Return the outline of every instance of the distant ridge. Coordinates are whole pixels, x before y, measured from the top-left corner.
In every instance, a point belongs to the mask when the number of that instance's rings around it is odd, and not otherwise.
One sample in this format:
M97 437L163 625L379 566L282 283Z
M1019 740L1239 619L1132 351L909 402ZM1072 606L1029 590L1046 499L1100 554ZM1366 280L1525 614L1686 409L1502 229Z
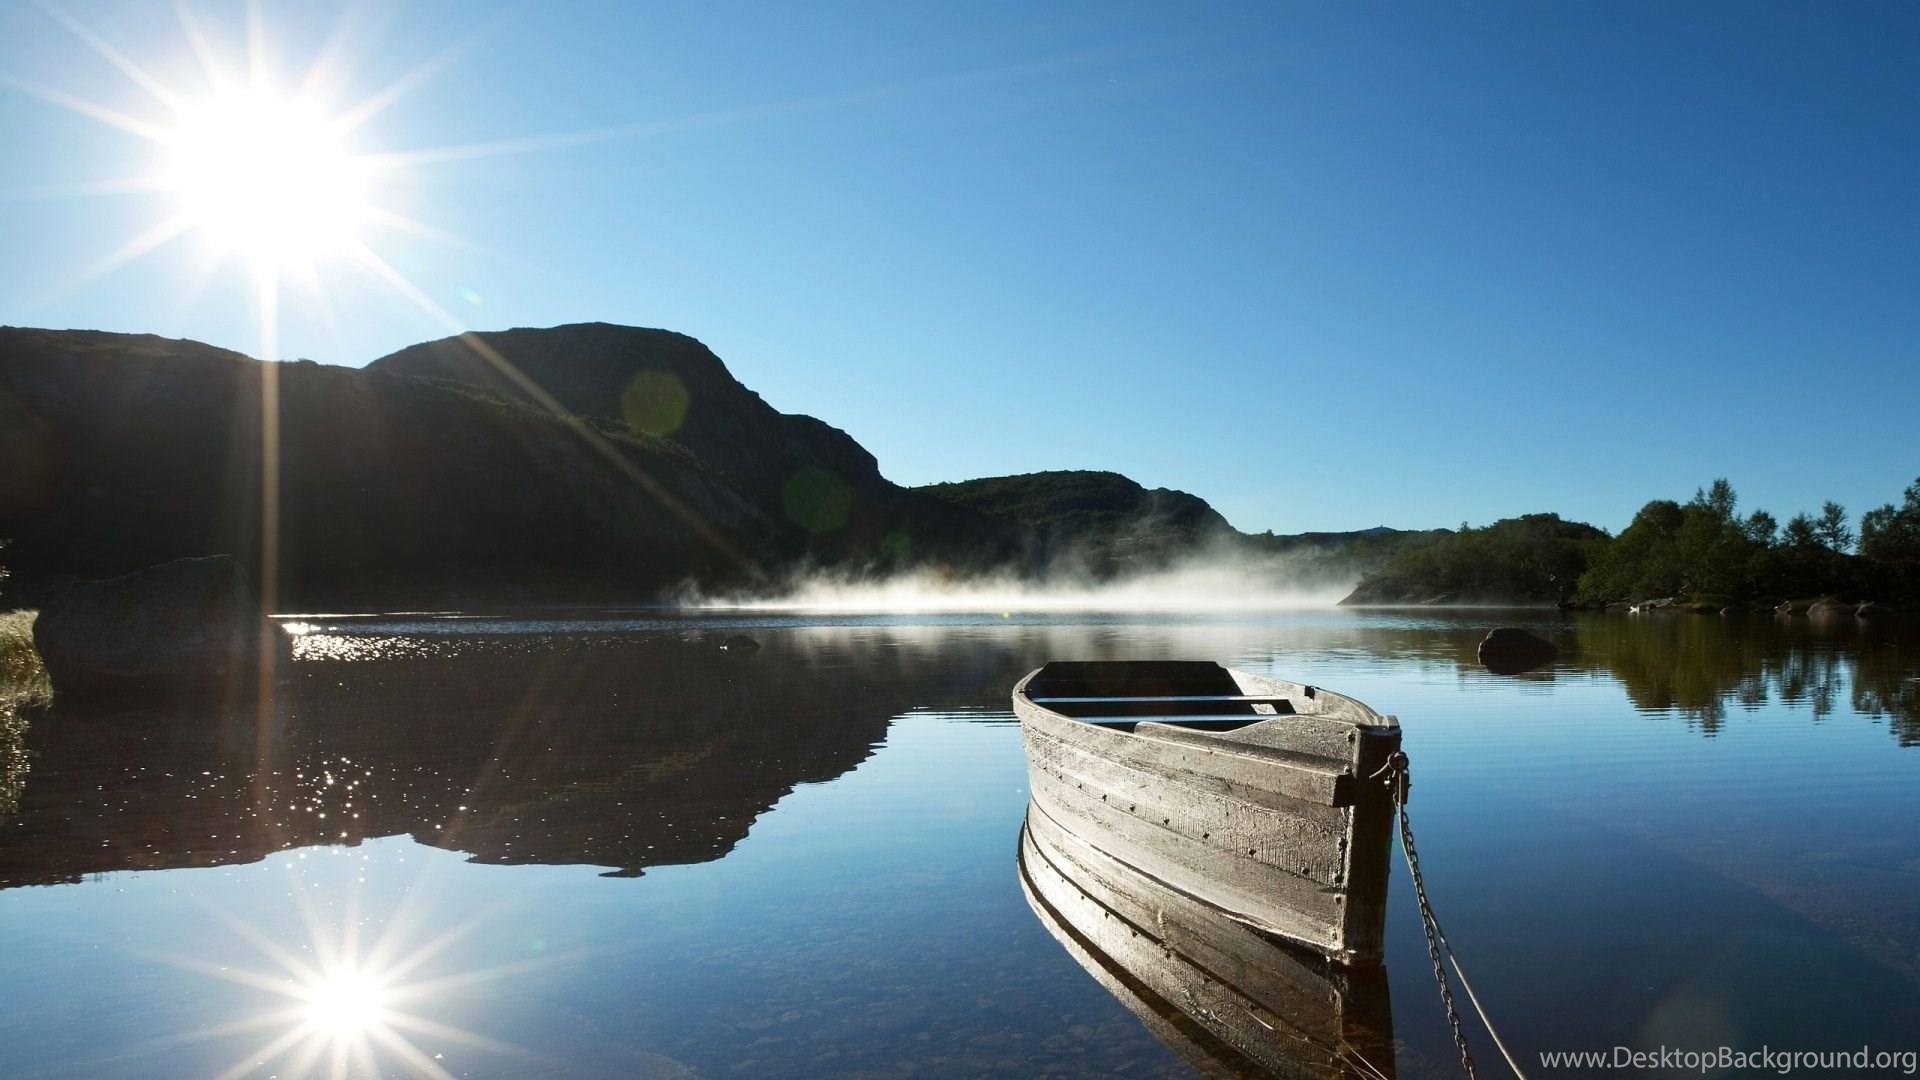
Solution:
M227 552L257 570L273 553L275 606L282 610L549 603L641 603L671 598L690 585L704 591L776 590L806 572L865 578L924 567L951 578L990 572L1035 578L1066 569L1099 579L1152 569L1201 553L1284 558L1295 571L1349 585L1409 535L1377 528L1360 534L1242 535L1200 497L1102 471L1053 471L905 489L883 478L874 457L846 433L812 417L781 413L739 382L703 343L673 331L590 323L461 335L402 349L359 370L297 362L269 366L226 349L145 335L0 327L0 538L9 539L5 604L31 606L60 578L107 577L178 558ZM274 469L263 469L262 415L275 419ZM276 491L275 513L263 513L262 493Z
M1208 543L1241 535L1203 499L1185 492L1166 488L1149 489L1122 475L1107 471L1047 471L936 484L915 489L935 498L973 510L1021 533L1028 558L1042 563L1074 554L1095 572L1109 574L1161 564Z

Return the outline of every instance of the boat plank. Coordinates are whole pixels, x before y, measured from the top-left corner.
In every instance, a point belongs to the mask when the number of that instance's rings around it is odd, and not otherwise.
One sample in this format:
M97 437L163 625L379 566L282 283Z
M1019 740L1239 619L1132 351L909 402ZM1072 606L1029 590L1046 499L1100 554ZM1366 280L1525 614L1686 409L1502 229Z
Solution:
M1348 830L1347 812L1290 800L1291 806L1264 806L1206 787L1218 781L1203 775L1185 775L1132 767L1056 744L1050 745L1040 736L1028 746L1030 765L1040 770L1049 782L1041 786L1073 790L1172 832L1186 843L1214 850L1217 859L1252 858L1330 887L1340 884L1345 872L1343 842Z
M1297 715L1267 719L1227 732L1194 731L1189 734L1230 745L1281 751L1303 756L1318 758L1351 766L1357 754L1360 732L1352 723L1318 716Z
M1032 802L1059 826L1076 835L1100 835L1104 846L1113 857L1163 881L1180 882L1182 890L1207 902L1237 912L1254 925L1334 951L1344 951L1344 890L1327 887L1262 860L1195 845L1192 841L1080 791L1057 784L1033 789Z
M1069 721L1058 723L1031 723L1025 726L1030 732L1076 748L1092 756L1168 776L1188 775L1214 777L1222 794L1285 809L1285 800L1311 803L1326 808L1335 807L1351 786L1341 784L1341 764L1323 759L1278 757L1263 749L1237 754L1230 745L1217 747L1153 726L1143 735Z

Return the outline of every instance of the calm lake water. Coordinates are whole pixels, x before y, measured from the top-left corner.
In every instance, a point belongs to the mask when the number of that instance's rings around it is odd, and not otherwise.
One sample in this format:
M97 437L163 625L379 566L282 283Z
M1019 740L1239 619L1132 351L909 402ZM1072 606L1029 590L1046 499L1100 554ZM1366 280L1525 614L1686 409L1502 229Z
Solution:
M1014 860L1028 792L1010 685L1045 659L1202 658L1335 688L1401 718L1414 781L1411 812L1431 898L1482 999L1533 1075L1581 1075L1536 1065L1541 1050L1920 1050L1920 635L1899 626L1715 618L1313 611L1233 616L668 616L308 618L270 701L207 706L61 704L26 715L27 772L0 833L0 1073L83 1077L363 1075L544 1076L1187 1076L1195 1071L1056 941L1023 896ZM1458 1075L1409 883L1395 853L1382 1009L1390 1014L1393 1076ZM1473 658L1476 640L1497 624L1524 625L1562 646L1556 664L1518 677L1489 675ZM763 646L745 656L716 647L739 632ZM1487 1076L1498 1060L1483 1034L1473 1044Z

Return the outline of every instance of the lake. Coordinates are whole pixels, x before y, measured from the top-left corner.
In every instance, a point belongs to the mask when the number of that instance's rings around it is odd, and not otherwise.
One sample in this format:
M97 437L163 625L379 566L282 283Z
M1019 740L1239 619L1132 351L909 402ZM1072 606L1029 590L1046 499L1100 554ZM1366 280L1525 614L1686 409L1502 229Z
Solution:
M295 656L268 690L240 687L222 704L65 704L27 713L0 811L0 1039L7 1075L84 1077L361 1075L544 1076L1185 1076L1247 1067L1199 1041L1175 1047L1105 987L1028 904L1015 862L1027 796L1024 755L1007 696L1015 679L1048 659L1199 658L1333 688L1400 718L1414 783L1409 807L1431 900L1482 1001L1532 1076L1581 1074L1539 1065L1542 1051L1889 1053L1890 1075L1912 1074L1920 1021L1920 634L1901 624L1706 617L1310 610L1257 614L859 616L783 613L310 616L287 622ZM1391 1024L1387 1076L1459 1075L1405 868L1394 855L1383 984L1371 1003ZM1473 647L1492 625L1522 625L1562 647L1554 664L1519 676L1490 675ZM1468 1021L1481 1072L1499 1075L1498 1055ZM1673 1056L1641 1072L1702 1076ZM719 649L735 633L754 637L758 651Z

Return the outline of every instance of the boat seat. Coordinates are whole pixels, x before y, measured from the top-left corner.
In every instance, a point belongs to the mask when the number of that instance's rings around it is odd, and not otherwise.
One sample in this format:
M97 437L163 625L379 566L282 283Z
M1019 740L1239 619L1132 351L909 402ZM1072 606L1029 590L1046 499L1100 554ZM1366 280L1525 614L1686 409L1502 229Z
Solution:
M1287 698L1222 696L1117 698L1078 697L1068 698L1031 698L1035 702L1061 715L1076 719L1113 718L1164 718L1176 724L1183 719L1241 719L1248 722L1296 713L1292 703Z
M1052 697L1136 698L1146 696L1232 696L1242 693L1232 674L1213 661L1053 661L1041 667L1027 683L1026 695L1035 700Z

